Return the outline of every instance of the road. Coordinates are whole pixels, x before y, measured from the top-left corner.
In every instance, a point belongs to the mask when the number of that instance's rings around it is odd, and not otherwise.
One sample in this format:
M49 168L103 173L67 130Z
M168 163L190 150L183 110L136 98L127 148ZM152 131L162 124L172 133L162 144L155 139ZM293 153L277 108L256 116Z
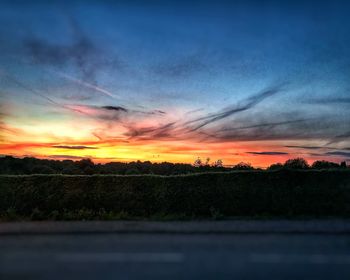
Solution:
M218 234L212 233L107 233L41 234L25 234L7 234L0 236L0 279L47 279L51 280L86 279L243 279L278 279L285 280L306 279L310 280L335 279L350 279L350 234L339 234L285 233L281 234L271 233L222 233Z

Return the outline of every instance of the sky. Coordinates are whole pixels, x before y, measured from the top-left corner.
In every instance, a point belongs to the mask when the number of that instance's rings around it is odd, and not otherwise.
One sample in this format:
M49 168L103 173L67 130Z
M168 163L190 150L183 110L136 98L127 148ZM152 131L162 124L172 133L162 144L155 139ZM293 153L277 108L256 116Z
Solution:
M40 158L77 160L88 157L97 162L147 160L192 163L197 157L223 160L226 165L248 162L255 166L263 167L295 157L303 157L311 163L316 160L350 161L350 5L345 1L104 1L4 1L0 1L0 155L33 156Z

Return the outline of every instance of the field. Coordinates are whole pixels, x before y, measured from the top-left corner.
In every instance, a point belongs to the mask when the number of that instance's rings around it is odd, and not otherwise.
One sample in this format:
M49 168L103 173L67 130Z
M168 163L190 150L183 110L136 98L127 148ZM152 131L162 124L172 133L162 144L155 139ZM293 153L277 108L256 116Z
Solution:
M240 171L220 173L209 173L169 176L145 175L131 175L127 176L109 175L0 175L0 220L83 220L100 219L104 220L127 219L198 219L251 218L338 217L350 217L350 172L346 170L303 171L299 170L282 170L278 171Z

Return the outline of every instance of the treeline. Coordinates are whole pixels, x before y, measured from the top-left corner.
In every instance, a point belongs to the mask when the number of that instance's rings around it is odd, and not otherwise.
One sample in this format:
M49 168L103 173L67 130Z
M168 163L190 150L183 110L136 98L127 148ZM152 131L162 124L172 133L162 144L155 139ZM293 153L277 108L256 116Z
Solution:
M10 156L6 156L0 159L0 174L18 175L25 174L58 174L81 175L106 174L131 175L136 174L174 175L182 174L197 173L213 171L221 171L232 170L224 167L217 167L206 165L195 167L189 164L163 162L161 163L151 163L150 161L120 162L113 162L102 164L96 164L90 159L83 159L78 161L68 160L56 160L40 159L29 157L21 158L17 158Z
M121 175L144 174L167 175L173 175L210 172L222 172L236 170L262 170L249 165L251 164L241 162L231 167L224 167L220 165L198 164L193 165L189 164L163 162L161 163L152 163L149 161L138 161L126 163L127 162L112 162L104 164L96 164L90 159L83 159L78 161L66 160L61 161L57 160L40 159L29 157L21 158L17 158L10 156L0 157L0 174L18 175L23 174L58 174L81 175L106 174L116 174ZM305 170L310 169L314 170L347 168L345 161L340 164L327 161L316 161L310 166L305 159L301 158L287 160L284 164L279 163L273 164L266 170L295 169L301 169Z

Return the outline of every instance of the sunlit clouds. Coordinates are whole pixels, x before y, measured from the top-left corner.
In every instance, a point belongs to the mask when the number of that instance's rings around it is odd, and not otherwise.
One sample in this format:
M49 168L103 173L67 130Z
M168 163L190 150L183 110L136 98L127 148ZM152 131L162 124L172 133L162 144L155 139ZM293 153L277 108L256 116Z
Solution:
M87 157L97 162L147 160L193 163L196 158L222 159L226 166L243 161L261 167L295 157L302 157L311 160L349 161L350 133L349 108L350 21L345 11L350 7L345 3L321 2L316 11L310 3L287 1L281 3L267 0L265 4L251 0L246 3L214 2L159 2L131 4L126 1L116 2L79 2L63 1L48 3L34 1L30 4L4 2L0 4L0 154L7 155L76 160Z

